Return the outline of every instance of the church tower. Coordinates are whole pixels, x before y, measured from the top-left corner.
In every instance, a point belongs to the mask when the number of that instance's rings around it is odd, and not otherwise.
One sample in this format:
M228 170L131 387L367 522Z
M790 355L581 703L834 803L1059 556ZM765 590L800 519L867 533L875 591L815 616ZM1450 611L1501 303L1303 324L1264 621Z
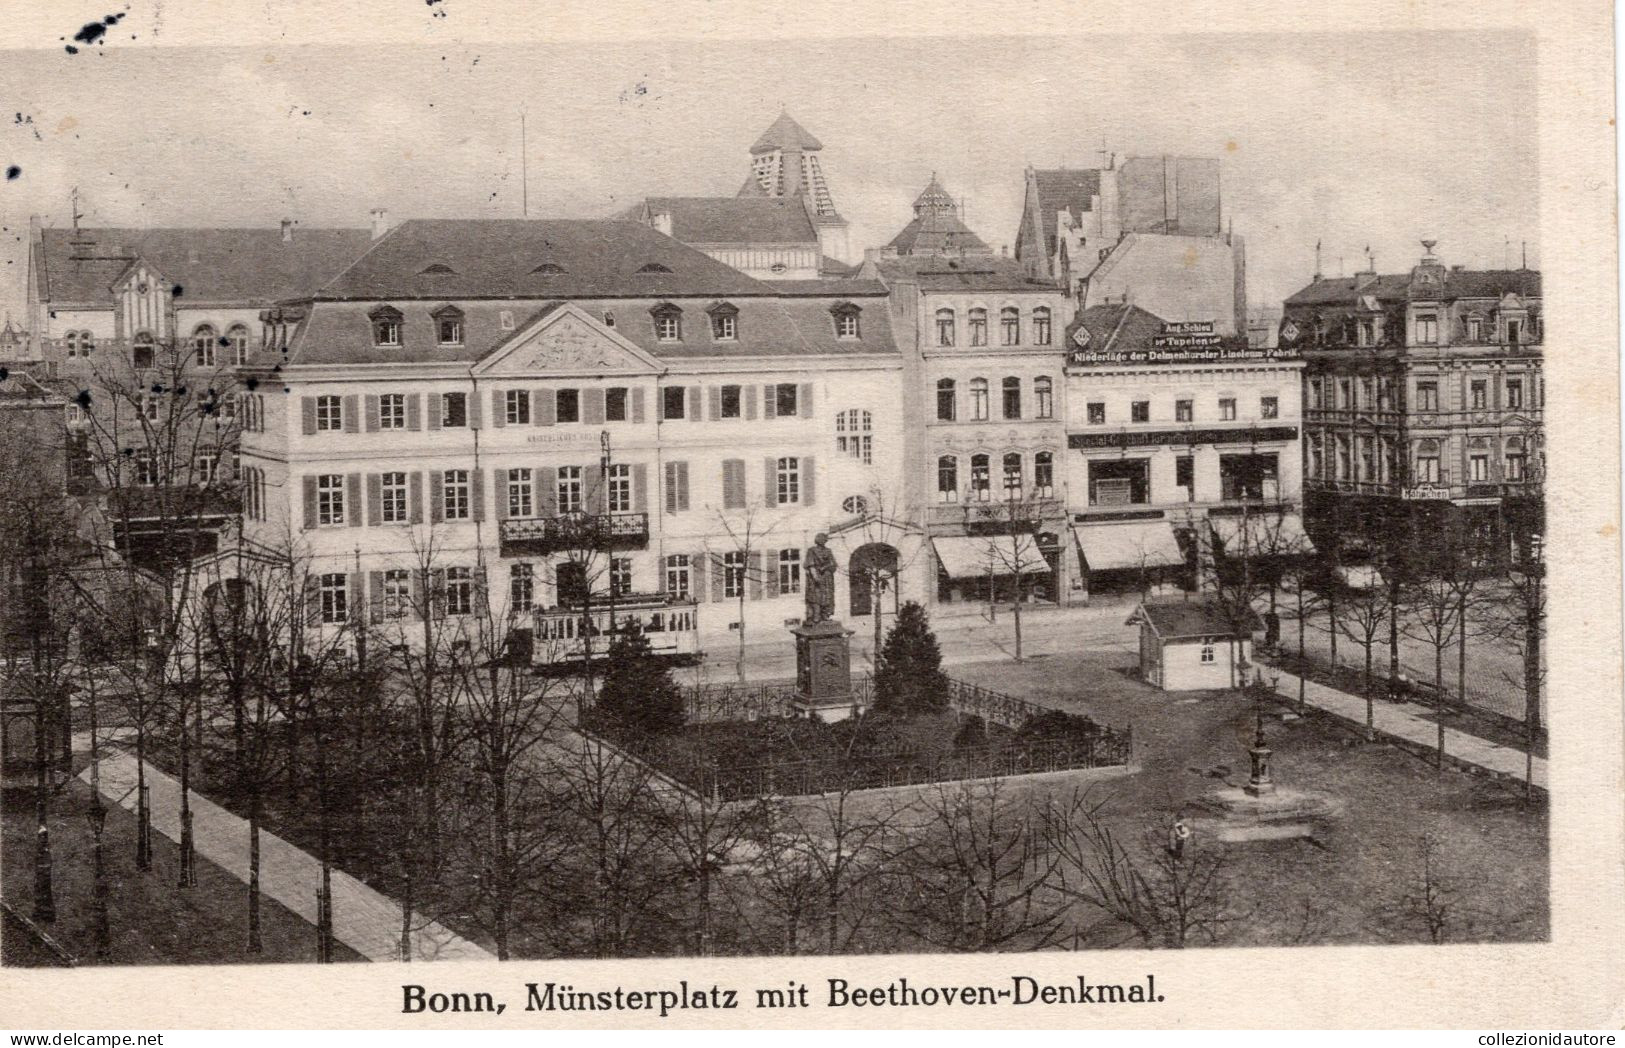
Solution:
M823 144L807 131L785 111L751 147L751 174L739 192L739 197L795 198L801 200L818 231L822 254L845 261L849 253L848 222L837 212L819 157Z

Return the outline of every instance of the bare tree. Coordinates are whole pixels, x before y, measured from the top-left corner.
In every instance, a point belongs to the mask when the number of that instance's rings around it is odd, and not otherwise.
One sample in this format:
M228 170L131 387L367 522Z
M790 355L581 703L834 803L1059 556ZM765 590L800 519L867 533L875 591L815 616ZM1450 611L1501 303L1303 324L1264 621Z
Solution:
M473 914L493 937L499 961L511 958L515 909L528 895L542 890L565 850L565 829L557 815L558 791L546 769L544 747L555 745L572 699L570 678L534 675L513 641L523 610L498 600L488 600L475 607L469 632L470 654L455 664L459 711L466 724L466 763L472 779L466 808L472 816L463 839L468 864L473 867Z
M967 492L964 507L967 533L984 535L986 543L990 610L998 605L997 579L1007 576L1011 578L1010 604L1013 630L1013 661L1022 661L1024 653L1023 642L1022 606L1024 594L1023 575L1036 568L1047 570L1048 566L1038 546L1036 535L1045 501L1033 496L1030 488L1021 487L1019 476L1005 476L1005 499L985 502L974 500L975 488Z
M1363 654L1362 692L1366 703L1366 738L1375 738L1374 716L1373 660L1375 646L1397 610L1392 606L1389 587L1379 583L1360 587L1342 587L1343 591L1333 608L1330 628L1358 644ZM1340 579L1330 582L1332 588L1339 588Z
M661 840L671 856L677 878L686 886L684 949L692 955L707 956L717 952L717 924L730 911L725 907L727 871L738 855L763 838L761 828L767 815L763 804L726 804L712 802L705 798L674 793L666 798Z
M1144 825L1138 841L1129 844L1114 830L1104 813L1107 801L1091 798L1086 791L1074 791L1069 797L1046 808L1043 822L1045 842L1059 858L1055 888L1064 897L1084 904L1099 918L1078 931L1079 939L1110 927L1122 932L1116 943L1131 942L1145 948L1184 948L1195 940L1216 943L1234 917L1227 912L1226 857L1223 850L1195 843L1171 844L1166 826Z
M754 505L741 510L716 511L715 517L723 533L717 550L708 547L707 553L714 592L726 592L726 587L735 587L738 616L736 674L739 683L746 680L746 654L748 617L745 612L747 597L754 591L759 597L770 572L777 578L777 565L763 565L763 544L780 525L781 520L764 521L762 512Z
M915 839L897 858L900 886L892 911L897 931L915 936L935 948L958 952L1042 949L1061 941L1066 903L1050 889L1062 862L1059 853L1045 846L1041 817L1024 801L1015 797L1006 783L997 779L984 783L941 784L926 792L921 802L922 823L908 832Z

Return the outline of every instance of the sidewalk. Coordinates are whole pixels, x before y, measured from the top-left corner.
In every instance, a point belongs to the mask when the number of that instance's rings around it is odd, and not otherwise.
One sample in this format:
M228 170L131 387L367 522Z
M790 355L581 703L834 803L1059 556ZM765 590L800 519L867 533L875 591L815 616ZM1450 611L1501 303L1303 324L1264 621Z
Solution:
M1497 744L1447 726L1445 730L1445 751L1447 758L1474 765L1485 770L1522 781L1526 773L1526 753L1521 749ZM1432 750L1438 747L1438 725L1436 720L1410 712L1406 705L1377 699L1373 705L1373 725L1376 731ZM1364 727L1367 703L1362 698L1307 680L1304 684L1305 702ZM1271 670L1271 676L1279 676L1278 695L1286 702L1295 703L1300 678L1285 671ZM1535 786L1545 789L1547 781L1546 759L1533 757L1531 776Z
M334 869L331 876L334 938L372 961L397 961L402 914L399 905L351 876ZM262 893L315 926L320 869L317 859L262 828L260 835L260 880ZM246 821L193 792L190 798L196 853L247 884L249 837ZM494 960L494 954L433 922L427 922L414 932L414 960ZM148 763L146 773L154 830L175 841L180 839L179 782ZM100 761L100 790L109 800L133 811L136 807L137 763L132 755L118 752ZM87 767L79 776L89 783L92 770Z

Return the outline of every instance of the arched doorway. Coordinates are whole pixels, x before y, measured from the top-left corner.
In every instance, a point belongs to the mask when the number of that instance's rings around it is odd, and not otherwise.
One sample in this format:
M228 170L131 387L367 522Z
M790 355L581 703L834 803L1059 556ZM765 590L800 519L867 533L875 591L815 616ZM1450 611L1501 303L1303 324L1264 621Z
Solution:
M869 543L857 548L849 559L848 570L851 614L857 617L874 613L875 586L878 579L883 588L895 587L900 555L894 546L884 543Z

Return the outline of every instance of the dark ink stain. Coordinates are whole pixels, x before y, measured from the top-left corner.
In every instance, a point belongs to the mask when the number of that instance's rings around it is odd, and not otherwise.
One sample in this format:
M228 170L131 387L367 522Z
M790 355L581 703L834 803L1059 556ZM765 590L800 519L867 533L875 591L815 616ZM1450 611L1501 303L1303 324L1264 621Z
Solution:
M75 398L75 402L79 407L89 409L92 399L92 393L87 389L78 392Z
M8 369L0 365L0 382L3 382L9 378L9 369Z
M183 293L184 289L182 285L176 284L171 291L172 297L180 297Z
M258 385L258 379L250 377L245 384L247 389L250 391L257 389Z
M119 23L126 15L122 12L107 15L99 21L84 24L74 35L72 39L76 42L92 46L103 40L109 28ZM70 43L64 47L69 55L79 54L79 48Z
M9 182L20 178L23 169L18 165L9 165L6 170L6 177Z

